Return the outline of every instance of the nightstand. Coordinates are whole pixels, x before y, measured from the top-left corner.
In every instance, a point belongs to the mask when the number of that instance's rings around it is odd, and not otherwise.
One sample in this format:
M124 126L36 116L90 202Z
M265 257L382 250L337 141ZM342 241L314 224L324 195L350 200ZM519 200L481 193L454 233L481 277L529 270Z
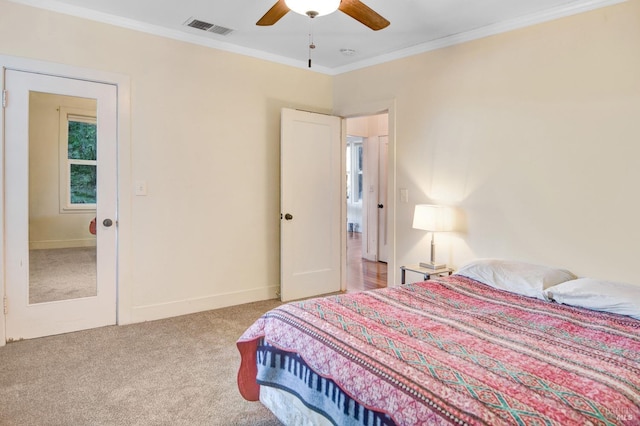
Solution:
M443 274L452 275L453 269L447 267L435 270L427 268L421 267L418 263L413 265L401 266L401 284L405 284L405 279L406 271L416 272L414 273L422 274L424 280L429 280L433 276L442 276Z

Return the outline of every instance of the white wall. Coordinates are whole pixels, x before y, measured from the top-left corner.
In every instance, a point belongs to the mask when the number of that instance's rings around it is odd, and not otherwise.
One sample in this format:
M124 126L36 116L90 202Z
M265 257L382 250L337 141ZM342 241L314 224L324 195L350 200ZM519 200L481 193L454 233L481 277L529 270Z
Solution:
M18 56L128 76L130 80L130 110L131 132L130 169L119 171L135 180L146 180L149 195L123 199L119 219L124 257L119 265L127 271L121 276L120 291L126 305L120 316L120 322L141 321L274 297L279 281L279 122L281 107L296 107L326 113L332 110L332 77L304 70L67 16L0 0L0 55Z
M395 128L397 165L396 208L397 266L425 259L429 249L429 235L411 228L413 205L432 201L459 206L466 216L466 231L455 235L438 235L438 260L457 266L477 257L504 257L566 267L579 274L640 283L635 264L640 231L636 223L640 213L640 199L636 190L640 172L640 0L631 0L622 4L336 76L334 80L334 110L343 111L357 104L395 98L397 109ZM409 189L409 203L400 203L398 189Z

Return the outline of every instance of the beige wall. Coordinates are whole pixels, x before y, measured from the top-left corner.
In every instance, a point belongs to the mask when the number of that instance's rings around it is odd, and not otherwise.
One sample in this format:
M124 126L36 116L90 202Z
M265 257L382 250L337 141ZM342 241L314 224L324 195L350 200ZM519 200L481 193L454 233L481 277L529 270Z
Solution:
M332 105L332 80L329 76L54 13L0 0L0 54L18 56L127 75L131 84L131 179L147 181L148 195L125 200L131 211L121 211L119 221L132 233L125 238L129 276L119 289L131 303L130 320L138 321L273 297L279 284L279 122L281 107L296 107L330 113Z
M60 106L95 111L97 102L93 99L78 98L35 92L31 92L29 100L29 240L31 249L95 246L95 236L89 233L89 223L95 216L95 211L87 213L60 213L60 205L59 176L60 176L59 138Z
M435 202L459 206L466 216L466 232L455 235L438 235L438 258L457 267L475 257L505 257L567 267L579 274L640 283L635 264L640 231L636 223L640 213L640 198L637 190L640 172L640 0L630 0L626 3L337 76L334 80L334 109L344 110L355 104L395 98L397 110L396 128L397 188L409 189L409 203L401 203L397 192L397 265L416 262L428 257L429 235L411 228L413 206L418 203Z

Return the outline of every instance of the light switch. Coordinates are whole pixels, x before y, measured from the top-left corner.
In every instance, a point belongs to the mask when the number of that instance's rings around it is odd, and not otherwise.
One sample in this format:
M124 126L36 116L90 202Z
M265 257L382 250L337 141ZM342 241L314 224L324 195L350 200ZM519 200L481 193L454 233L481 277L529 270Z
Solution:
M147 182L145 181L140 180L135 182L135 187L134 192L136 196L146 196L147 194Z
M400 191L400 201L404 203L408 203L409 201L408 193L408 189L404 188L401 188Z

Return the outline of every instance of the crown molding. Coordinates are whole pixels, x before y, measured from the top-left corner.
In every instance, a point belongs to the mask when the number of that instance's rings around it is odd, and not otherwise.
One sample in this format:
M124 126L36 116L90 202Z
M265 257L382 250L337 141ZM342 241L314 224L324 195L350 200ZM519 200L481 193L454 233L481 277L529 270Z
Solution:
M332 68L314 65L311 71L329 75L336 75L447 47L511 31L581 13L625 2L628 0L577 0L568 4L540 12L438 39L393 52L339 67ZM116 26L158 36L243 55L307 70L306 63L301 61L212 39L130 19L69 4L54 0L8 0L16 3Z
M332 75L336 75L368 67L451 46L511 31L570 16L608 6L625 2L628 0L579 0L563 6L536 13L469 31L445 37L373 58L332 69Z
M294 67L308 69L306 61L295 60L290 58L265 52L260 50L248 48L217 40L164 27L85 8L54 0L7 0L12 2L41 9L107 24L144 33L193 44L225 51ZM315 65L311 71L331 75L331 68Z

